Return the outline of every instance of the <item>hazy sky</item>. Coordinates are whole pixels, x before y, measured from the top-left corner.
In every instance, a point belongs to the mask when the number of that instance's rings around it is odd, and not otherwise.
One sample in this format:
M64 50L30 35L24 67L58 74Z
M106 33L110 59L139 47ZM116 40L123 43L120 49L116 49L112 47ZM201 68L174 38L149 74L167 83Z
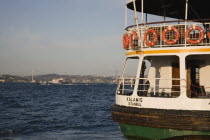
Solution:
M80 74L84 75L88 74L107 75L115 75L116 72L120 73L124 62L125 54L122 48L122 36L124 32L124 10L125 0L0 0L0 74L30 75L32 70L37 74L57 73L60 74Z

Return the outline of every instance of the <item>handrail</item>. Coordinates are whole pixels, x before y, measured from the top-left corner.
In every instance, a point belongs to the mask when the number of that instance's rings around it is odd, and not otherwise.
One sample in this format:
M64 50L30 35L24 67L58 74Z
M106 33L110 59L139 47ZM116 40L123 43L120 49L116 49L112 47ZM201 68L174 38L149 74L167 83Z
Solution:
M136 90L138 94L142 94L138 92L147 92L149 89L149 86L151 91L152 91L154 95L159 94L159 90L163 89L164 90L170 90L170 93L181 93L181 91L179 90L173 90L174 87L182 87L181 85L173 84L172 83L168 85L161 85L157 84L157 81L166 81L164 80L173 81L181 81L186 79L172 78L138 78L132 77L126 78L128 77L123 77L118 79L118 82L119 80L118 87L116 93L118 94L125 95L129 96L132 95L135 89L134 90L134 86L140 86L139 89ZM132 80L143 80L141 84L141 82L137 84ZM147 81L150 81L150 83L147 83ZM148 88L148 89L144 89L147 88ZM168 92L167 94L169 95ZM172 96L171 94L170 96Z
M124 78L118 78L120 81L121 79L128 80L135 80L135 79L139 80L137 79L142 80L152 79L153 81L153 79L160 80L184 80L186 79L174 78L137 78L133 77L135 78L128 77L130 78L126 78L122 77Z
M205 21L209 20L209 22L201 23L195 22L197 23L191 22L186 23L188 24L179 23L179 24L175 23L171 24L157 24L149 26L145 26L139 27L139 29L133 28L127 29L129 30L125 33L129 36L127 40L129 41L129 39L132 40L132 41L134 45L132 47L130 42L129 44L128 42L128 46L127 50L138 50L151 47L152 48L173 47L178 47L199 46L210 46L210 23L210 19L200 19L204 21ZM136 42L132 35L134 30L135 32L136 30L140 30L143 34L143 39L137 39L141 42L141 46L138 45L140 44L135 44ZM186 20L188 21L196 21L196 20ZM173 21L166 21L169 22L175 22ZM191 26L192 27L194 28L192 30ZM162 23L164 22L160 22L158 23ZM184 21L186 21L185 20L181 20ZM151 30L151 32L148 31ZM147 43L150 42L150 44Z
M180 22L185 22L194 21L192 22L198 21L202 21L202 22L206 21L210 21L210 19L194 19L192 20L176 20L168 21L154 22L139 24L138 25L139 26L141 26L153 24L167 23ZM127 29L130 28L137 26L136 25L133 25L126 27L125 30L129 30Z

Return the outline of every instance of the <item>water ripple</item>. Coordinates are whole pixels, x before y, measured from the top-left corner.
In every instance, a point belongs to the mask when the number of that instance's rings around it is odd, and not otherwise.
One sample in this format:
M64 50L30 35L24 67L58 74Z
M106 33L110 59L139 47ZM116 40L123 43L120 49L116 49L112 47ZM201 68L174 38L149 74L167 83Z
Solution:
M114 96L116 85L101 84L89 85L54 85L44 86L32 84L14 84L6 83L4 84L0 84L0 111L1 109L0 118L0 140L38 140L47 139L51 140L56 139L63 140L68 139L72 140L79 139L101 139L107 140L112 139L116 140L124 138L118 128L117 124L111 120L110 111L111 104L114 104Z

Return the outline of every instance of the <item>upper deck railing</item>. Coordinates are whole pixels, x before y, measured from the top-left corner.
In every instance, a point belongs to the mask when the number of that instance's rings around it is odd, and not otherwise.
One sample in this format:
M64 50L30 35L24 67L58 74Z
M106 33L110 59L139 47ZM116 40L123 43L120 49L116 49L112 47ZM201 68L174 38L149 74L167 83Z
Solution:
M196 20L185 20L171 21L159 22L155 22L144 24L139 24L137 29L137 25L129 26L125 29L127 31L126 32L123 37L123 45L125 49L130 50L139 50L142 48L153 48L174 47L180 47L201 46L210 46L210 19L198 19Z
M155 97L174 98L178 97L182 94L186 94L187 97L192 98L196 97L197 98L210 98L210 93L205 91L205 90L210 88L210 87L204 86L196 86L192 84L188 85L189 87L182 86L180 83L182 81L186 82L187 85L188 83L185 79L173 78L145 78L127 77L123 77L119 79L118 80L118 86L116 92L117 95L130 96L136 91L136 92L138 96L151 97ZM183 88L187 91L184 92L181 92L181 88ZM136 90L135 91L135 86L137 86Z
M132 77L124 78L124 77L119 79L118 87L116 92L117 94L122 95L130 96L133 94L135 85L136 86L138 86L137 90L137 95L140 96L146 96L159 97L161 96L170 97L174 96L175 97L179 96L181 92L180 89L181 88L180 83L181 79L183 82L183 79L175 78L170 79L164 78L138 78ZM139 81L138 85L137 83L136 85L136 81ZM175 83L176 80L176 85Z

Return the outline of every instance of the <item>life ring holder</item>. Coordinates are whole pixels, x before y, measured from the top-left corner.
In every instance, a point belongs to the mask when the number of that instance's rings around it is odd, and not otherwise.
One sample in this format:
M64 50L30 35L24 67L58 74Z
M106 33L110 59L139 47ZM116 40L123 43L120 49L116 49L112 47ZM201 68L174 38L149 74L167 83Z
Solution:
M176 44L178 42L179 38L180 37L179 32L176 28L172 26L171 28L170 26L164 30L162 34L162 39L165 44L172 45ZM175 33L175 39L173 40L168 40L166 37L166 36L169 31L174 31Z
M158 35L157 34L155 30L153 29L149 29L145 32L144 37L144 41L146 45L151 47L157 44ZM151 33L152 33L154 37L154 40L153 41L149 41L148 39L148 35Z
M188 43L193 44L197 44L201 42L202 40L203 42L204 36L204 31L201 27L197 26L192 26L188 28L186 32L186 39ZM190 39L190 32L193 30L198 30L200 34L199 39L195 40Z

